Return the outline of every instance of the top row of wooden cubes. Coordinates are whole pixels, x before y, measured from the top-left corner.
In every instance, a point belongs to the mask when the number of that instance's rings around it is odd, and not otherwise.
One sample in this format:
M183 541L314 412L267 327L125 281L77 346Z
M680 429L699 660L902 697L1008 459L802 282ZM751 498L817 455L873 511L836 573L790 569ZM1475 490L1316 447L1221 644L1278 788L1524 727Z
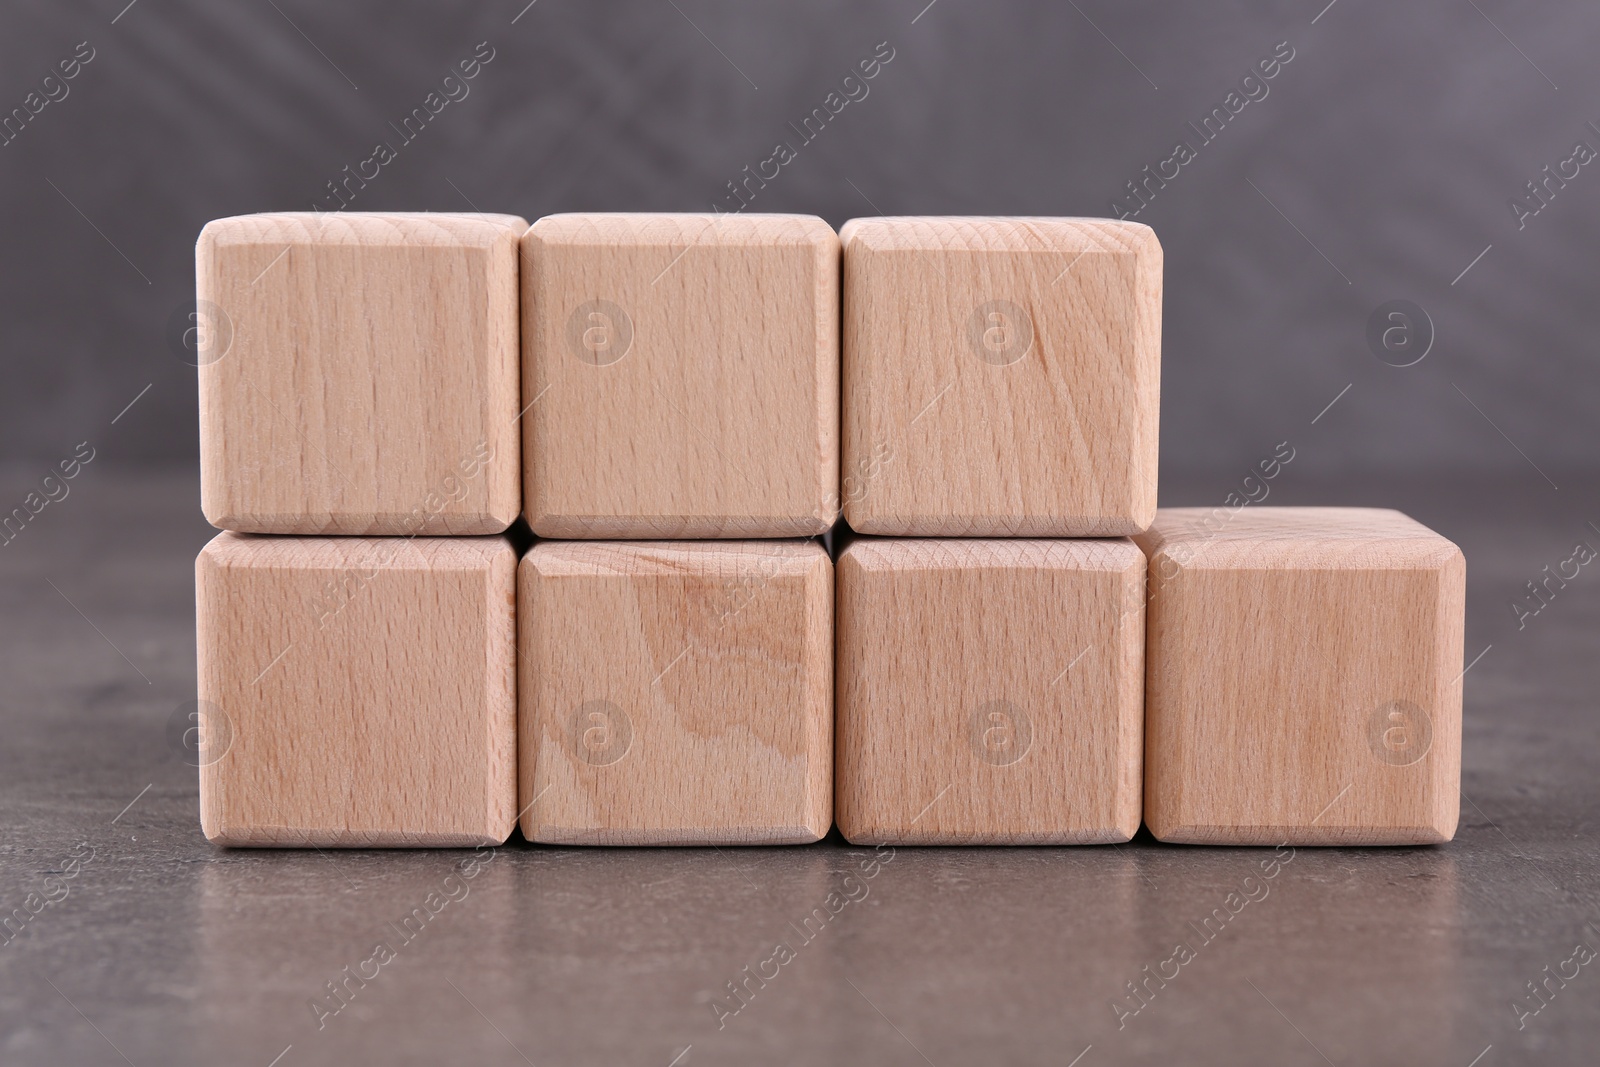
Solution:
M730 538L815 536L843 516L862 533L925 536L1117 536L1146 530L1155 514L1162 251L1151 229L1136 223L1094 219L882 218L852 220L839 235L819 217L787 215L554 215L532 225L507 215L292 213L218 219L200 233L197 259L203 512L215 526L246 533L465 536L503 531L523 512L535 534L560 538Z

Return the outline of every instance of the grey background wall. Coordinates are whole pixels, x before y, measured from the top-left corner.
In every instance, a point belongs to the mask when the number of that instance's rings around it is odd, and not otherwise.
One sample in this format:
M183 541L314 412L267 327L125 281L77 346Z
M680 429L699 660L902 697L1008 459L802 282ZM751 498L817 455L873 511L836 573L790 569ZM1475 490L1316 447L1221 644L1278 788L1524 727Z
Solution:
M0 459L57 460L87 436L115 460L190 461L196 452L194 372L171 352L167 322L193 296L192 239L210 217L331 205L327 185L389 143L396 156L354 195L351 210L495 210L535 216L571 210L703 210L732 206L727 186L787 142L796 152L747 210L816 212L835 224L866 213L1111 215L1112 200L1186 141L1196 153L1136 216L1156 228L1167 252L1162 459L1165 472L1228 477L1290 439L1304 472L1480 470L1529 479L1596 464L1600 403L1594 295L1600 166L1569 163L1578 140L1600 150L1600 6L1579 1L1533 5L1497 0L1299 0L1277 3L978 3L962 0L789 4L656 0L629 2L356 3L13 0L0 15L0 112L22 107L0 148ZM1365 335L1374 308L1397 298L1425 308L1436 337L1422 362L1398 368L1377 358ZM431 93L485 41L494 58L408 143L393 128ZM1193 130L1274 48L1294 53L1208 144ZM1547 167L1575 174L1518 213L1507 204ZM790 126L849 91L854 98L808 143ZM893 55L870 82L840 85L859 63L886 47ZM61 60L93 50L72 80L40 84Z

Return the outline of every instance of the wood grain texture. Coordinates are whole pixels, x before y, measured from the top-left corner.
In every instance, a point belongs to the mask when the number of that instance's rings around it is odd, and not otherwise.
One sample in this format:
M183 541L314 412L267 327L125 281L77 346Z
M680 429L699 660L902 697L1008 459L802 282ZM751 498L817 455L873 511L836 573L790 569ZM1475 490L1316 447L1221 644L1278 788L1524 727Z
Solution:
M197 294L210 348L202 348L199 373L203 511L213 526L244 532L293 534L416 535L496 533L505 530L520 512L518 241L527 223L506 215L286 213L220 219L205 226L197 245Z
M505 538L413 539L282 538L222 533L203 549L196 562L200 700L204 711L200 780L202 826L208 839L228 846L454 846L504 842L515 822L515 551Z
M519 655L522 830L527 839L544 842L613 845L783 844L817 841L829 831L832 812L832 564L816 542L540 542L521 562Z
M1136 539L1150 558L1146 735L1146 821L1155 837L1165 841L1223 844L1392 845L1450 841L1459 812L1465 561L1456 545L1399 512L1371 508L1161 509L1151 530Z
M1139 827L1141 808L1145 560L1126 539L1091 541L861 539L848 545L838 562L837 820L844 837L856 844L1071 844L1127 841Z
M839 246L834 230L816 217L787 215L600 215L554 215L539 220L523 240L529 266L524 279L524 387L528 402L525 464L527 521L540 536L587 538L674 538L788 537L825 532L837 518Z
M845 517L857 532L888 535L1069 537L1123 535L1146 529L1155 510L1163 252L1152 230L1143 224L1097 219L1041 218L876 218L851 220L842 230L844 269L843 384Z

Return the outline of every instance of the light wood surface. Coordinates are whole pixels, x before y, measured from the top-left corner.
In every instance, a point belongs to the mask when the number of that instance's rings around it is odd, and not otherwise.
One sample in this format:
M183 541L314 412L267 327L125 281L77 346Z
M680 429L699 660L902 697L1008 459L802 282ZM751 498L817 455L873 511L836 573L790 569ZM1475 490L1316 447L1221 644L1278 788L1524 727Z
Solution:
M1465 561L1456 545L1400 513L1372 508L1161 509L1151 530L1136 539L1150 557L1146 731L1146 823L1159 840L1217 844L1398 845L1448 841L1456 830L1459 808Z
M206 333L199 371L203 511L213 526L244 532L299 534L483 534L504 531L520 511L518 240L527 223L507 215L288 213L234 217L210 222L197 244L198 315Z
M940 536L1099 536L1131 534L1147 527L1155 510L1163 252L1152 230L1143 224L1097 219L1043 218L892 218L853 219L842 229L844 269L843 369L845 517L855 531L874 534Z
M1141 808L1145 560L1128 540L931 540L861 539L848 545L838 562L837 820L844 837L856 844L1065 844L1127 841L1139 827Z
M523 281L526 505L528 522L540 536L588 538L707 538L808 536L826 531L837 517L839 244L833 228L811 215L721 215L554 215L540 219L523 239L528 266Z
M515 551L505 538L414 539L282 538L220 533L196 560L199 698L203 702L200 785L202 826L208 839L226 846L454 846L504 842L515 822Z
M777 844L813 842L828 833L832 812L832 564L816 542L731 542L540 542L520 563L519 678L522 830L530 840L558 843L629 845Z

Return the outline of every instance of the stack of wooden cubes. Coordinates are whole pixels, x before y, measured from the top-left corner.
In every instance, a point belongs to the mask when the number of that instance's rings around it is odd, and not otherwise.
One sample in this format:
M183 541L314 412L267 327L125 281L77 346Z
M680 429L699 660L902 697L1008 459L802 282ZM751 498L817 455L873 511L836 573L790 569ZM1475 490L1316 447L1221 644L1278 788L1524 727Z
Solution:
M451 845L504 842L518 822L529 841L619 845L805 843L838 829L853 843L1061 844L1127 841L1144 821L1159 839L1227 843L1405 843L1448 840L1455 827L1464 569L1455 546L1398 513L1333 509L1156 509L1162 250L1148 226L1090 219L875 218L834 230L814 216L568 215L559 216L284 214L218 220L200 235L197 292L214 339L200 366L203 509L221 533L196 562L201 698L211 720L201 755L201 820L208 838L231 845Z
M1099 220L885 218L853 221L845 226L845 471L858 474L876 456L880 466L844 506L848 528L869 536L846 546L839 561L838 822L852 841L904 843L1079 843L1127 841L1141 820L1145 560L1127 536L1148 528L1155 514L1163 252L1148 226Z

